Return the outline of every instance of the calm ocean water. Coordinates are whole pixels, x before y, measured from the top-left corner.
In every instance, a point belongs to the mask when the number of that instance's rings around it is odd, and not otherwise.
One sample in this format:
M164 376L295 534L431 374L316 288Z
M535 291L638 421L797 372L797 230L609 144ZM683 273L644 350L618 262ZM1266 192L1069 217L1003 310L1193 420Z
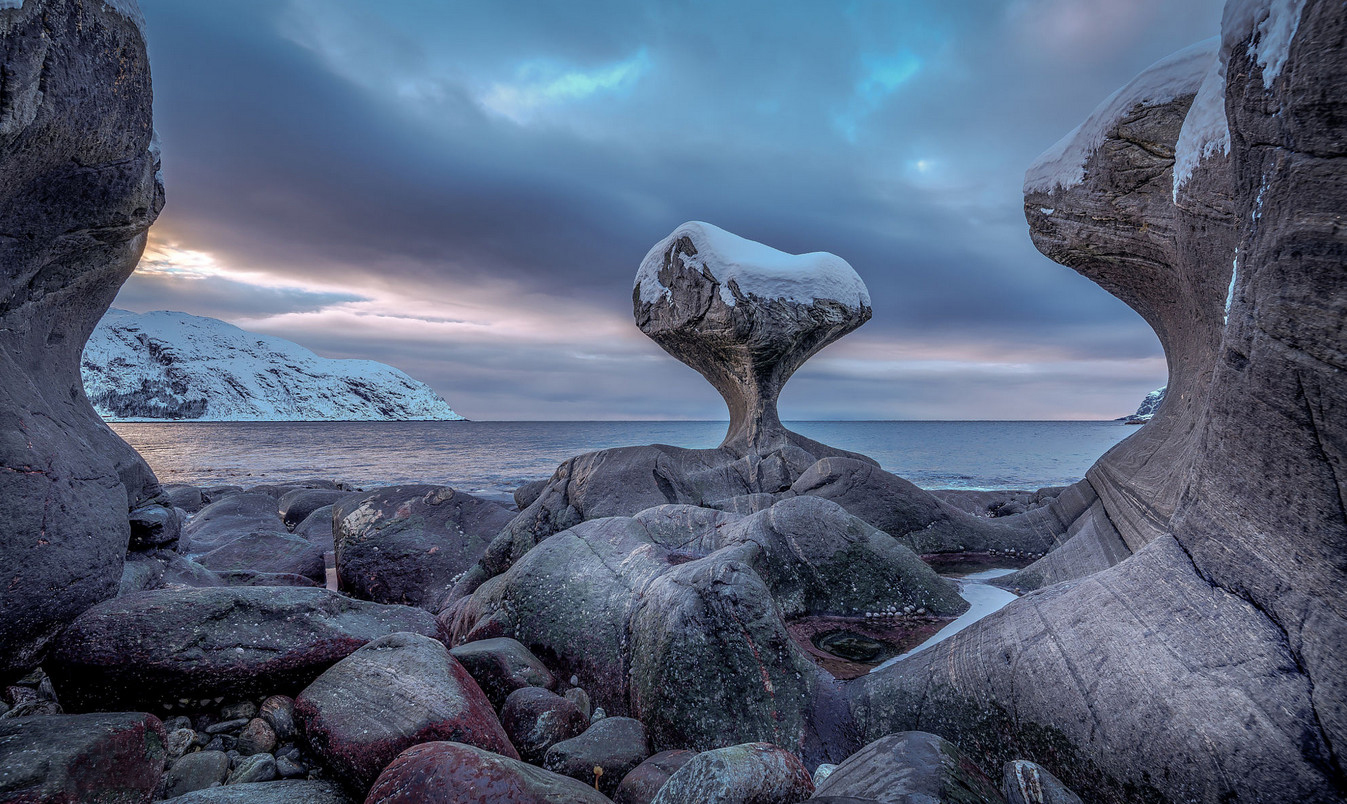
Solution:
M360 487L409 482L445 483L470 492L499 494L532 479L549 476L560 462L575 454L618 446L660 443L693 448L716 447L725 433L725 422L388 422L286 423L126 423L110 425L143 455L163 482L253 485L316 477L340 480ZM879 422L791 422L791 429L816 440L873 457L885 468L925 488L1034 488L1072 483L1107 449L1137 429L1113 422Z

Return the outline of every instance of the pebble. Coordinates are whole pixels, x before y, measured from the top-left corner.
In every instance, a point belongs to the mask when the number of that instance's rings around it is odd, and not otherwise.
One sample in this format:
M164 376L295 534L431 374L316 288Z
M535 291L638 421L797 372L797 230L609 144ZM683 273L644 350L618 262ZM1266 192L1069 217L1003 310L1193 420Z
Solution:
M283 778L297 778L303 776L306 772L304 767L298 763L290 759L283 757L278 757L275 762L276 773Z
M258 754L241 759L239 764L229 776L226 782L228 785L271 781L277 779L277 764L275 758L270 754Z
M596 722L606 717L607 717L606 712L602 707L595 707L591 715L591 723Z
M592 712L592 706L591 701L587 693L582 689L578 687L573 687L565 691L564 697L571 702L587 716L591 716Z
M178 716L164 720L164 726L167 732L171 732L181 729L192 729L193 725L189 717L183 716Z
M223 752L235 749L237 744L237 738L231 735L216 735L205 745L204 750L210 750Z
M277 745L277 735L267 721L261 718L253 718L241 732L238 737L238 751L245 756L257 754L271 753Z
M204 729L208 734L217 735L239 731L250 723L249 719L238 718L223 721L209 726Z
M294 717L294 700L287 696L277 695L266 698L261 705L259 716L269 724L279 740L286 740L295 736L296 732Z
M197 733L189 728L177 728L168 733L166 741L167 754L170 759L177 759L186 753L196 741Z

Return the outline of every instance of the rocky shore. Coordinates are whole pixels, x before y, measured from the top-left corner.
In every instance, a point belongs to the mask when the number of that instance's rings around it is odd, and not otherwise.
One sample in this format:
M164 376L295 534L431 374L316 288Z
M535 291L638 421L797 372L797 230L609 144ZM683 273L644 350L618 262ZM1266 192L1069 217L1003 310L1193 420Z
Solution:
M781 388L808 358L871 318L869 291L847 263L832 254L788 255L698 221L679 226L641 261L631 290L636 326L718 389L731 415L724 443L711 450L639 445L576 456L517 492L513 508L433 484L357 490L324 479L248 488L161 486L144 462L99 421L79 387L79 350L138 257L163 198L153 141L143 27L133 0L32 0L0 5L0 259L6 278L0 310L0 562L8 578L0 612L0 802L614 802L788 804L795 802L1332 802L1344 799L1347 536L1347 394L1345 180L1347 19L1332 2L1231 0L1220 38L1166 58L1108 100L1026 176L1025 212L1036 246L1130 304L1156 329L1171 365L1165 404L1073 486L1007 493L927 492L859 456L785 429L775 408ZM1016 570L979 584L946 577L996 567ZM972 586L1000 597L969 614Z

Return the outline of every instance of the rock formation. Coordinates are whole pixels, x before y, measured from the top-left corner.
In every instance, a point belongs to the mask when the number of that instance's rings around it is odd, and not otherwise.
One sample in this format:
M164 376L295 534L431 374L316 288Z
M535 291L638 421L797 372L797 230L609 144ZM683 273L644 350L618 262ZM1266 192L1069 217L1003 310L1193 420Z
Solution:
M1347 308L1344 156L1346 148L1347 19L1335 1L1277 3L1231 0L1220 39L1160 64L1112 98L1066 145L1047 155L1053 169L1031 170L1026 183L1026 215L1039 248L1090 277L1137 309L1158 332L1172 369L1168 397L1154 420L1102 458L1086 478L1102 504L1098 512L1133 554L1111 568L1028 595L940 645L853 684L847 695L864 740L906 728L925 728L1007 759L1014 753L1040 763L1092 801L1339 801L1347 790L1342 763L1347 642L1342 595L1347 538L1343 465L1347 446L1347 359L1342 324Z
M0 267L0 377L0 563L5 569L0 608L0 676L33 666L53 633L88 607L116 593L129 537L128 510L155 497L159 487L143 460L100 421L82 391L78 364L84 343L139 258L164 198L152 136L150 73L139 15L133 0L30 0L19 5L0 4Z

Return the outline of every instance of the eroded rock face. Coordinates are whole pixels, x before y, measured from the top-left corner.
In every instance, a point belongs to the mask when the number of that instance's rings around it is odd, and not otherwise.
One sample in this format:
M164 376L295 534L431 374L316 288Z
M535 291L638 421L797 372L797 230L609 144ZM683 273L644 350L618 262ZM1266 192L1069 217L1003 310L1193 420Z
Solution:
M99 420L83 393L79 364L84 343L140 257L148 229L164 203L153 150L149 67L135 3L122 3L132 17L95 0L32 0L0 11L0 176L0 374L0 530L6 535L0 547L6 593L0 600L0 675L33 666L53 633L88 607L116 593L130 533L127 513L159 494L156 479L136 453Z
M1084 185L1026 194L1036 241L1131 304L1155 326L1171 362L1170 393L1153 421L1108 454L1088 477L1106 517L1134 553L1108 569L1028 595L940 645L854 683L849 692L858 725L868 737L919 727L966 744L992 746L996 758L1035 760L1089 801L1338 801L1347 789L1341 757L1347 731L1342 667L1347 665L1342 589L1347 543L1342 466L1347 430L1343 319L1347 312L1344 153L1347 19L1336 2L1272 4L1250 0L1227 7L1219 59L1180 95L1122 109L1084 165ZM1169 154L1176 152L1187 176L1173 176Z

